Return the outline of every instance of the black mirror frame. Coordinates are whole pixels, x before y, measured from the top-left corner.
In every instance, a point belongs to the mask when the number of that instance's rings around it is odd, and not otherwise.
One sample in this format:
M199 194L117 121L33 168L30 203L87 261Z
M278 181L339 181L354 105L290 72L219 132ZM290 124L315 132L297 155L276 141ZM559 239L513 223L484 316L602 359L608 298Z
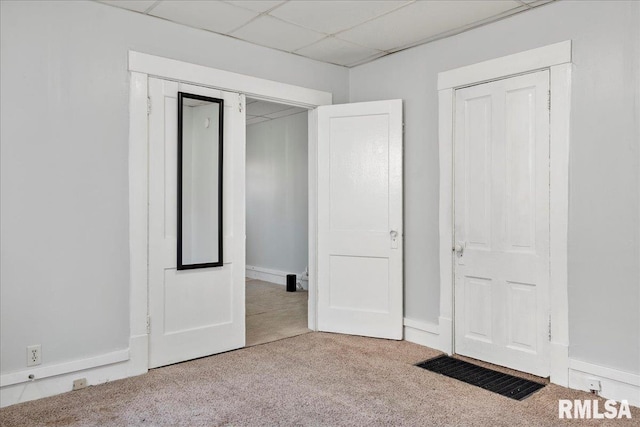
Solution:
M223 266L223 149L224 141L223 137L224 109L224 100L216 98L182 92L178 92L178 119L177 170L177 270L185 270ZM182 137L183 131L183 99L185 98L210 102L219 104L219 133L218 137L219 145L218 178L218 262L191 264L182 264L182 201L183 149L183 141Z

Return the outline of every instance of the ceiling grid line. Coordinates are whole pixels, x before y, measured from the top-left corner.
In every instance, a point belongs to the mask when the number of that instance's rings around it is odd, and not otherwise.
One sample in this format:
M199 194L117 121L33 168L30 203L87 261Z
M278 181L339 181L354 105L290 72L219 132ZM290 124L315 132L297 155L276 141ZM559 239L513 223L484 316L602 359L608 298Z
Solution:
M245 26L264 16L273 16L268 14L272 11L276 9L286 2L284 1L281 3L276 5L265 11L260 13L256 16L245 23L234 29L228 32L228 35L232 36L232 33L239 30ZM224 2L227 3L237 7L242 7L228 1ZM238 39L241 40L243 39Z
M535 8L558 0L314 0L199 0L94 0L101 3L136 12L155 18L215 33L235 39L319 61L350 68L413 47L455 35Z
M145 10L144 11L143 13L145 14L149 14L160 2L162 0L156 0L154 3Z

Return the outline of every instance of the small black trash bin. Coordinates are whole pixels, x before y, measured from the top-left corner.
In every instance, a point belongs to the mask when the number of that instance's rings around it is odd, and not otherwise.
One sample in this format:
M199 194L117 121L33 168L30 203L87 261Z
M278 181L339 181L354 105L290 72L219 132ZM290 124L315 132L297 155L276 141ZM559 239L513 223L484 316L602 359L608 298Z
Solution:
M289 292L295 292L296 290L296 275L294 274L287 274L286 279L286 291Z

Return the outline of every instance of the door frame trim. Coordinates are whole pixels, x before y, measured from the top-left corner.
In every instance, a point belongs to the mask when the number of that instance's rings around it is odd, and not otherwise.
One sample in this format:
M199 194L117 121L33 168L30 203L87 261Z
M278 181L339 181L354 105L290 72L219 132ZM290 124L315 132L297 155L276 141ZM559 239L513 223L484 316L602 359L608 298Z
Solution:
M129 100L129 165L128 169L129 183L129 231L130 291L129 307L131 339L145 340L146 345L137 346L130 356L137 366L148 367L149 358L148 299L148 105L148 78L153 77L233 92L258 99L283 103L311 109L310 115L318 105L332 105L332 93L302 87L157 56L133 51L128 51L128 69L130 77ZM313 240L309 239L309 328L316 330L317 292L316 276L313 268L317 252L315 235ZM309 230L310 236L317 231L315 213L310 208L318 203L312 198L316 196L316 149L309 140Z
M440 314L439 319L440 349L450 354L454 351L454 267L452 249L454 233L453 226L453 177L454 167L453 148L455 105L455 89L545 69L550 71L551 110L550 115L550 272L549 292L551 330L550 351L550 382L567 387L569 382L568 343L568 279L567 256L569 173L571 78L572 71L571 39L562 42L438 73L439 119L439 163L440 169L439 232L440 284Z

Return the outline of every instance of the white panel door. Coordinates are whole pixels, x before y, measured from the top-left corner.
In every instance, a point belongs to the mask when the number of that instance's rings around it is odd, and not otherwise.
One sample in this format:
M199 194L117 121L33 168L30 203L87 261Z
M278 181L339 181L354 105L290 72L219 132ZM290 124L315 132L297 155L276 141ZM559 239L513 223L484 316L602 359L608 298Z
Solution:
M548 70L457 90L455 101L455 248L455 353L542 376L549 375L549 109L548 105L549 83Z
M317 111L318 125L318 258L317 262L318 296L318 329L324 331L402 340L403 326L403 279L402 146L402 100L393 100L319 107Z
M149 119L149 305L150 326L149 365L152 368L243 347L245 343L244 283L245 259L244 136L245 128L244 115L239 112L239 103L244 99L237 94L164 80L149 78L149 92L151 108ZM177 91L224 99L223 145L223 266L177 271Z

